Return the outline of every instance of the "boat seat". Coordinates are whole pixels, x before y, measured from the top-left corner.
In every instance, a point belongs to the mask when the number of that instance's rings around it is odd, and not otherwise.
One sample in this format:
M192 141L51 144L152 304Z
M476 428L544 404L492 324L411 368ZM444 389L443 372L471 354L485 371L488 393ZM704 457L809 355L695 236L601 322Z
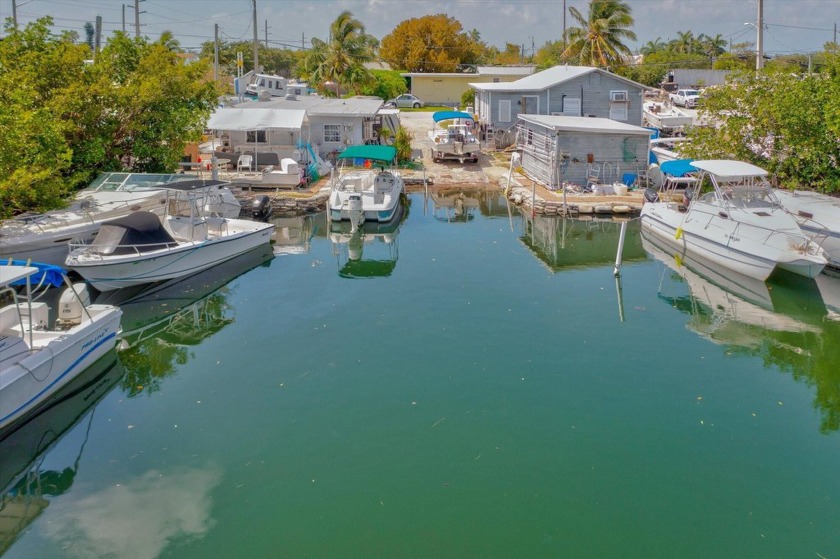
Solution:
M207 224L205 220L193 222L190 218L186 218L177 216L169 216L166 221L167 228L175 239L186 241L205 241L208 237L208 233Z

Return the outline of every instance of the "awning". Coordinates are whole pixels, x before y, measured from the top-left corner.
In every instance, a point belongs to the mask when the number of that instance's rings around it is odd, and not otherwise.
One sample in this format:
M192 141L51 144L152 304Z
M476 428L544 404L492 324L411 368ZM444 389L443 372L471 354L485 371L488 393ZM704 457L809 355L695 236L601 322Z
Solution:
M210 117L206 127L212 130L241 131L270 130L300 131L306 119L306 111L301 109L259 108L243 108L231 107L231 108L218 108Z

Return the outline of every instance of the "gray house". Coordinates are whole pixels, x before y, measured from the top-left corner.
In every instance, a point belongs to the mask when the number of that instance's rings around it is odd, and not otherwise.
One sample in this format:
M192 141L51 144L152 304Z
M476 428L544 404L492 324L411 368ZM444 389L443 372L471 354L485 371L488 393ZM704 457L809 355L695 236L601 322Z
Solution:
M521 114L545 115L586 116L606 118L639 126L642 121L642 93L651 88L599 68L575 66L556 66L512 82L494 83L469 83L476 91L476 110L479 124L484 131L512 130Z
M585 187L588 183L609 184L617 182L631 183L646 170L649 150L650 130L645 128L609 119L572 116L531 115L518 116L516 139L517 147L522 153L521 167L529 177L552 189L559 188L565 181Z

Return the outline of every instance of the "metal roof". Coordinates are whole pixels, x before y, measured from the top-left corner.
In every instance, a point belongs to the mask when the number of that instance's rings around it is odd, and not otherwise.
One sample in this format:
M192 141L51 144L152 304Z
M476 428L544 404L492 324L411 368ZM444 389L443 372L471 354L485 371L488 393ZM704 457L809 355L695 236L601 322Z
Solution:
M606 118L583 117L551 115L541 115L521 114L517 116L522 121L532 122L541 126L558 131L601 133L617 133L650 137L650 130L640 127Z
M559 65L511 82L487 83L470 83L471 86L480 91L506 91L510 92L529 91L541 91L558 84L595 72L603 74L643 89L652 89L647 86L601 69L592 67Z
M291 99L278 97L265 101L251 101L238 104L234 107L248 110L258 108L285 109L292 109L305 110L308 116L365 116L374 117L383 104L383 100L377 97L353 97L340 99L336 98L326 98L316 95L301 95Z

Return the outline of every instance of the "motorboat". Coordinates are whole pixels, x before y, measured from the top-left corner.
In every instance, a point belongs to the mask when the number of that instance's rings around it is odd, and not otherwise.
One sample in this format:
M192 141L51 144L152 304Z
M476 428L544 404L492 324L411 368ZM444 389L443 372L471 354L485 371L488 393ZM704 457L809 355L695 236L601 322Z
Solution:
M472 129L474 125L473 117L469 113L458 111L447 110L434 112L432 116L435 125L428 133L431 149L432 161L438 161L452 159L462 162L469 160L476 164L481 150L481 144L477 137L473 134ZM439 123L448 123L443 126Z
M682 136L675 136L673 137L665 137L655 138L650 140L650 150L656 160L656 163L661 164L667 161L681 158L680 149L681 144L689 141L689 138Z
M4 258L23 259L62 266L69 251L68 243L73 240L83 242L91 240L103 222L137 211L149 211L155 213L162 213L167 194L158 187L178 181L193 179L191 175L173 174L109 172L101 174L91 185L77 193L70 205L65 209L30 215L23 215L0 222L0 252ZM226 184L221 184L207 192L205 203L208 212L227 217L238 217L240 210L240 204Z
M10 261L13 263L0 265L0 289L11 302L0 309L0 433L7 433L40 409L51 396L115 346L120 329L122 311L113 305L90 304L90 295L83 283L71 284L64 270L52 265ZM50 286L66 286L60 297L56 314L51 312L47 303L38 300Z
M781 206L767 179L767 171L749 163L731 160L695 160L691 164L699 173L699 184L709 184L712 190L699 196L693 192L684 193L682 202L673 200L668 192L646 191L641 216L642 228L667 240L674 239L682 242L688 252L698 255L715 264L763 281L778 268L811 278L820 274L828 261L824 250L807 235L803 233L793 216Z
M829 266L840 269L840 198L829 196L812 191L775 189L774 193L784 208L793 214L803 232L813 236L814 240L819 243L826 252L829 260Z
M160 215L146 211L138 211L114 220L104 222L91 243L73 243L65 265L79 274L100 291L105 291L188 276L202 271L270 241L274 226L270 223L228 218L209 214L204 203L210 190L222 181L195 180L174 183L164 188L167 196L164 213Z
M337 158L341 163L338 177L331 181L331 189L327 205L331 221L350 221L354 228L365 222L388 222L392 220L401 204L400 199L404 189L404 181L395 166L397 151L395 147L382 145L353 145L344 150Z
M643 103L643 118L648 125L657 129L664 133L674 134L683 132L685 128L692 125L694 119L692 115L687 112L676 107L659 102L651 101Z

